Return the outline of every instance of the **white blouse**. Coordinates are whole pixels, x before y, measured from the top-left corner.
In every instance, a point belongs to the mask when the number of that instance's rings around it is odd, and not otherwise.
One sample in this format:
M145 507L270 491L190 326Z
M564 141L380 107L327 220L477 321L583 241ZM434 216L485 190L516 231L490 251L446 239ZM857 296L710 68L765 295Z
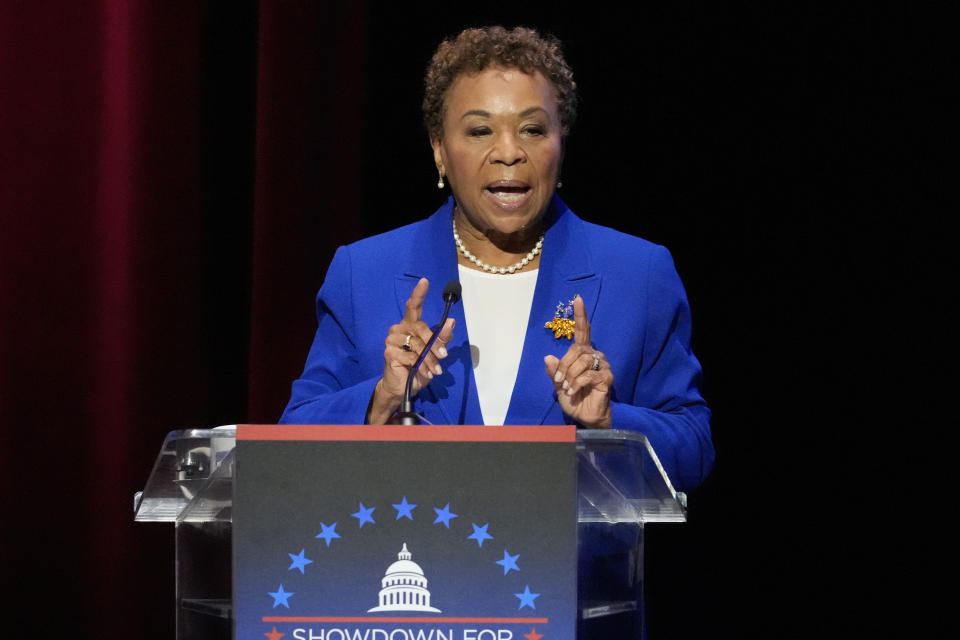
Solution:
M500 425L504 423L518 371L538 273L538 269L512 274L492 274L458 265L464 311L470 346L473 369L484 425Z

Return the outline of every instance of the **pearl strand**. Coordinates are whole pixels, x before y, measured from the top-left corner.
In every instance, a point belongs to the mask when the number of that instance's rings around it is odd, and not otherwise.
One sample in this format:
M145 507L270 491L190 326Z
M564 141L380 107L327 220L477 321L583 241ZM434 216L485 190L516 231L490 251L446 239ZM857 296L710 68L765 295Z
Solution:
M541 252L545 235L541 234L535 246L522 260L515 264L508 267L495 267L480 260L466 248L457 231L455 217L453 220L453 234L456 245L459 251L472 263L480 267L486 272L498 274L512 274L520 270L530 262Z

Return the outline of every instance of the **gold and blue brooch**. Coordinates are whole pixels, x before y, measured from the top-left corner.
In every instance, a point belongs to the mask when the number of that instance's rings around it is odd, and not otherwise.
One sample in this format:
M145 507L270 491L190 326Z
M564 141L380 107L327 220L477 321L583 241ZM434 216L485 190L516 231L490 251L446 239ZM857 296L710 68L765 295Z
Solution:
M575 326L573 307L573 298L568 303L559 302L556 309L554 318L545 324L545 328L552 330L556 338L565 337L569 340L573 338L574 334Z

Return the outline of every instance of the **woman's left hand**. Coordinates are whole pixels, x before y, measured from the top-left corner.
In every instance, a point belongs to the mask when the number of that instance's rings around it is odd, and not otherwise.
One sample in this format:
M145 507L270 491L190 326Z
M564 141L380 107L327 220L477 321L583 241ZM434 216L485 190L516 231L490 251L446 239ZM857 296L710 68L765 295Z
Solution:
M552 379L560 406L564 413L586 428L611 428L610 393L614 379L611 367L602 353L593 349L590 339L590 327L582 298L576 296L573 302L575 327L573 343L561 360L551 355L545 356L546 372Z

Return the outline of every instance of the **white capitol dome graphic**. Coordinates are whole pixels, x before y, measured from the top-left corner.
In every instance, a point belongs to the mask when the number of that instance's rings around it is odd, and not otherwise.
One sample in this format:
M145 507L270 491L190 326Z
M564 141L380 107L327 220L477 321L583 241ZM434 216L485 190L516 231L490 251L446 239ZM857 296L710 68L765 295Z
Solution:
M441 612L436 608L430 606L430 593L427 589L428 582L420 566L411 560L412 555L408 550L405 542L398 555L398 559L388 567L382 580L382 587L379 593L379 605L368 610L368 612L400 611Z

